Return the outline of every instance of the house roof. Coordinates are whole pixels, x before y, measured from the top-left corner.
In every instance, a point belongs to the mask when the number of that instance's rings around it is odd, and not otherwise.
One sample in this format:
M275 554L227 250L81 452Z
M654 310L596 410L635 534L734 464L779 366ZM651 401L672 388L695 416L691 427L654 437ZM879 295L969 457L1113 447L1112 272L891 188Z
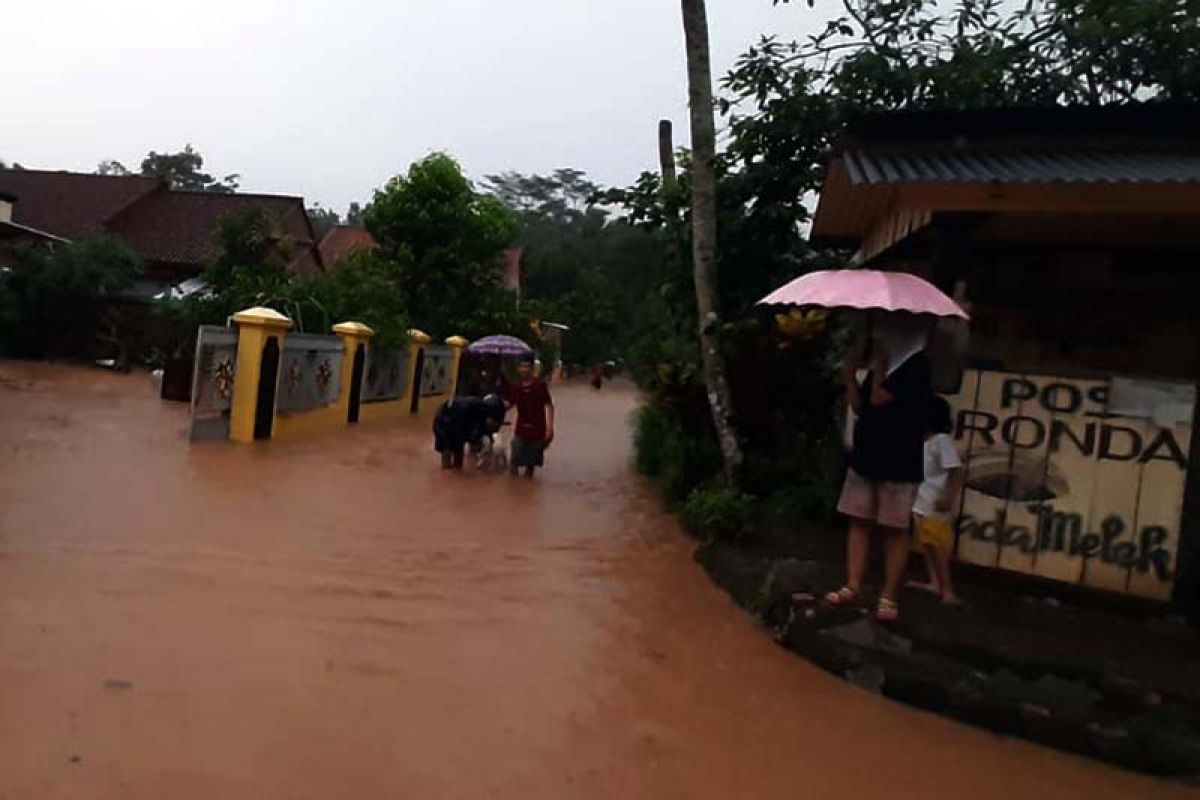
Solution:
M7 239L20 239L50 242L65 242L66 240L58 236L23 225L16 223L0 220L0 240Z
M152 265L196 271L217 257L219 221L226 216L257 209L266 213L276 228L293 237L297 246L289 269L302 273L320 269L321 263L311 224L301 197L279 195L218 193L171 190L159 179L136 176L108 176L35 170L0 170L0 194L15 196L11 223L66 239L90 233L109 233L120 237L141 255L148 267Z
M841 154L852 185L891 184L914 182L1106 183L1200 183L1200 152L1139 151L1031 150L1008 152L967 151L957 152L952 150L920 153L882 153L866 151L851 151Z
M861 140L893 142L943 140L1000 140L1011 141L1026 138L1053 139L1134 138L1140 140L1193 140L1200 132L1200 104L1152 102L1094 106L1011 107L967 109L934 109L865 113L849 120L842 141Z
M110 176L22 169L0 171L0 193L16 197L13 209L13 222L68 238L104 230L105 224L122 210L153 192L162 185L158 179L135 176Z
M144 202L130 207L110 222L108 229L120 237L141 254L145 260L170 264L193 265L209 263L219 255L217 237L220 219L229 215L260 209L277 223L294 213L304 218L308 238L300 238L295 242L304 248L313 247L311 227L308 226L302 198L289 196L178 191L165 191Z
M1129 105L1105 108L986 109L959 111L926 111L867 116L851 122L835 146L809 237L818 246L861 247L870 250L887 241L898 241L929 224L932 214L943 212L1197 213L1200 209L1200 105Z
M354 251L377 248L378 244L370 233L364 227L349 225L336 225L329 230L319 244L319 249L322 261L327 267L334 265L338 260Z

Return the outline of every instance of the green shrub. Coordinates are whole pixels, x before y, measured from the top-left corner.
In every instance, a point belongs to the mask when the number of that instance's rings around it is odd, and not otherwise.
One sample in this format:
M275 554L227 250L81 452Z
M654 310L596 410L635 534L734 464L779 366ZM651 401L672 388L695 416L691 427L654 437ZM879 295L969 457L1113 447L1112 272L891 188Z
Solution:
M748 529L754 513L754 498L735 489L723 486L715 486L696 489L689 495L680 512L681 522L687 530L704 539L723 538L740 538Z
M710 480L721 468L721 455L715 438L707 429L691 430L683 424L682 418L671 408L656 404L646 404L638 413L635 422L634 440L637 470L655 482L670 504L678 504L685 500L693 490Z
M133 284L142 271L141 257L120 240L112 236L91 234L52 248L35 248L11 251L12 266L3 276L7 322L4 346L10 353L24 357L66 357L93 358L97 350L97 333L106 321L104 317L114 298Z

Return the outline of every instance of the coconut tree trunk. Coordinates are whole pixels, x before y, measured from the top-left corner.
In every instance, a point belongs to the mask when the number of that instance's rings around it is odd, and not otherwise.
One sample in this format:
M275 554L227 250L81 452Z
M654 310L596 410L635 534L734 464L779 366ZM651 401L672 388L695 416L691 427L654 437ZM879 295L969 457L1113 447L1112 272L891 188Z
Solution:
M719 340L721 325L716 301L718 282L716 270L717 220L716 216L715 131L707 18L704 0L681 0L687 61L692 149L692 192L693 266L703 370L709 403L722 453L726 480L732 484L735 471L743 458L732 420L731 396L726 367Z

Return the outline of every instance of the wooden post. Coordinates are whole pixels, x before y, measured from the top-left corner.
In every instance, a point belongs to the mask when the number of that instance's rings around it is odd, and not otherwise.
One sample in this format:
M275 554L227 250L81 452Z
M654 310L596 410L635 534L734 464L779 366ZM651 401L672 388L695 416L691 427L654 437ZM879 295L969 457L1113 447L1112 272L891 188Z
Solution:
M677 183L676 168L674 154L672 122L667 119L659 120L658 135L659 158L663 192L668 193L673 191Z

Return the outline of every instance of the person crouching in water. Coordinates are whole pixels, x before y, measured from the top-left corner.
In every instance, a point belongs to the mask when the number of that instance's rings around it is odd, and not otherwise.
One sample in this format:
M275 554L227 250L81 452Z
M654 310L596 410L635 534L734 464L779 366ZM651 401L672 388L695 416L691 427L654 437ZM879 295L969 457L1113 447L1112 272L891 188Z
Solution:
M534 360L532 356L524 356L518 363L518 381L510 388L509 403L516 408L517 413L510 462L510 471L514 476L522 469L527 478L532 478L536 468L544 465L544 452L554 439L555 412L548 386L544 381L534 376Z
M488 395L484 397L457 397L443 403L436 413L433 423L435 450L441 454L442 469L462 469L466 449L469 445L476 453L482 448L485 439L492 436L502 425L505 413L505 403L498 395Z

